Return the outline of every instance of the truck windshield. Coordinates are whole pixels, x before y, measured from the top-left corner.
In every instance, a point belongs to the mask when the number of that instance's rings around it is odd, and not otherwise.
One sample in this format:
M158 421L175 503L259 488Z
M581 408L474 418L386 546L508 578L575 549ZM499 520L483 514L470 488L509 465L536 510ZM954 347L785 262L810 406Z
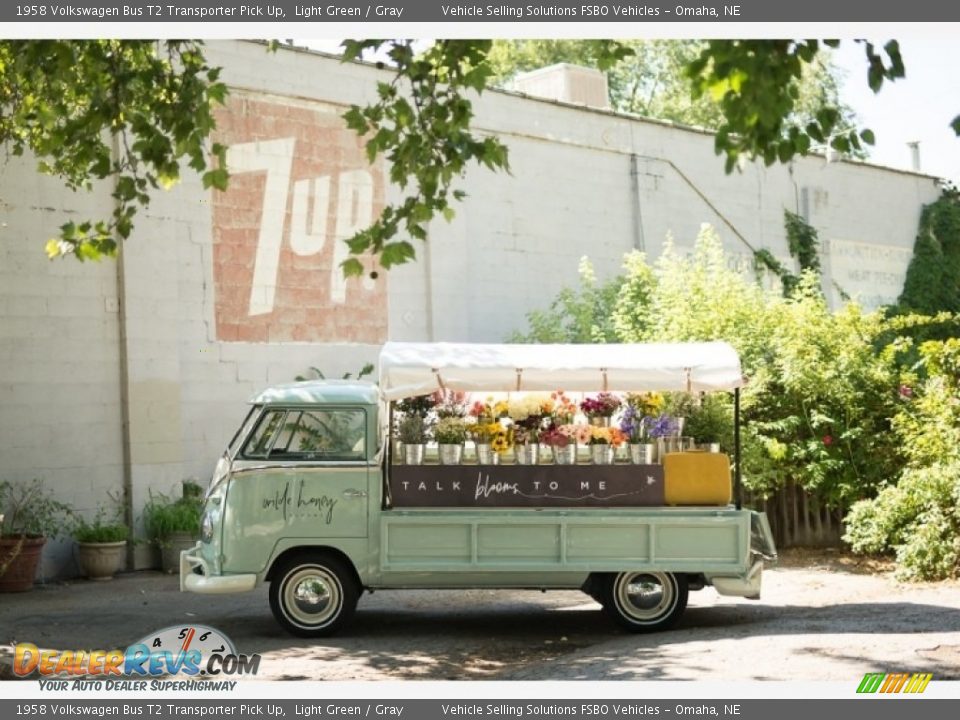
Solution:
M252 406L243 422L229 443L226 452L229 457L233 457L236 453L242 440L248 435L261 409L261 404Z
M312 409L295 408L287 409L272 409L264 415L250 435L241 455L248 458L271 458L286 460L362 461L366 458L366 419L364 410L348 408Z

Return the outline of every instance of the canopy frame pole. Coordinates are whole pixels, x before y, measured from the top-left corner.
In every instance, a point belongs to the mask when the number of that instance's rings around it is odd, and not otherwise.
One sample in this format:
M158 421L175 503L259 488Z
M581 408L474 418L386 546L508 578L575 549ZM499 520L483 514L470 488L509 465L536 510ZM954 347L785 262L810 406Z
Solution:
M736 510L742 510L742 483L741 460L740 408L740 387L734 388L734 451L735 473L734 479L735 487L735 494Z

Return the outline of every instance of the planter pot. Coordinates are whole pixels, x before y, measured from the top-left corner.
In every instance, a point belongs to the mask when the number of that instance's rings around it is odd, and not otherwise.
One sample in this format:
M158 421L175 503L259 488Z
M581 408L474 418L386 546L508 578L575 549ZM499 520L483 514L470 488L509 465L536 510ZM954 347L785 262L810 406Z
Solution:
M483 465L499 465L500 455L492 449L490 443L476 443L476 456L478 464Z
M104 543L78 543L78 560L81 572L84 576L92 580L111 580L116 573L123 568L125 561L127 541Z
M657 461L656 445L652 443L633 443L629 445L630 453L630 459L633 464L655 464Z
M597 427L610 427L611 421L611 417L607 416L602 417L593 417L589 418L589 425Z
M520 445L520 444L514 446L516 463L522 465L535 465L539 463L539 445L535 443L528 443Z
M614 463L615 448L611 445L596 444L591 446L591 456L593 464L602 465L610 465Z
M405 464L410 465L422 465L424 456L424 444L407 444L405 443L403 447L403 455Z
M563 447L554 446L552 449L555 463L559 465L571 465L576 464L577 456L577 446L575 442L571 442L567 446Z
M197 539L191 532L175 532L165 537L160 543L161 555L161 564L163 571L171 574L179 572L180 553L191 548L196 544Z
M5 537L0 539L0 592L22 592L32 589L43 546L47 538L35 538Z
M450 444L444 443L439 445L439 462L443 465L458 465L462 463L463 444Z

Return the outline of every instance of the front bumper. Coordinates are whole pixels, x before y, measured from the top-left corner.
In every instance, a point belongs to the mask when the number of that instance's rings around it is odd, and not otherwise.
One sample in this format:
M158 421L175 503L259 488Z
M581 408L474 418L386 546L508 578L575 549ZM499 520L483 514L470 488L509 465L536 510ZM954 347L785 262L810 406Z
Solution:
M192 592L202 594L224 594L246 592L254 589L257 581L257 575L252 573L215 576L211 576L209 565L200 552L203 544L199 542L193 547L180 553L180 592ZM196 573L197 567L202 572Z

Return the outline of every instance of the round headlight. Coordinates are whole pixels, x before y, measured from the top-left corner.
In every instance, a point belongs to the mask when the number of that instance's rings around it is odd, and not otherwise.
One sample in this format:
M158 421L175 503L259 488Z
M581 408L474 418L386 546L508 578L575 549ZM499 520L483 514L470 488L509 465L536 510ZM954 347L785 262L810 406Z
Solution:
M203 514L201 521L201 540L205 543L210 543L213 538L213 520L210 512L208 511Z

